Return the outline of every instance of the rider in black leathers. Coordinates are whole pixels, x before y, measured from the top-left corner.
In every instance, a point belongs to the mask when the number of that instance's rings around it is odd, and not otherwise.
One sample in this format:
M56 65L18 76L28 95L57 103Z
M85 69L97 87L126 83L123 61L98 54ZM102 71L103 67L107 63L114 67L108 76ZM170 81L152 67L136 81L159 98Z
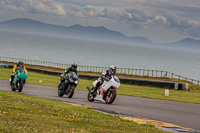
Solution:
M96 92L100 85L101 86L103 84L104 80L109 81L111 78L111 76L116 74L116 71L117 69L115 65L111 65L109 69L102 73L101 77L99 78L97 83L92 92L91 93L93 96L96 95Z

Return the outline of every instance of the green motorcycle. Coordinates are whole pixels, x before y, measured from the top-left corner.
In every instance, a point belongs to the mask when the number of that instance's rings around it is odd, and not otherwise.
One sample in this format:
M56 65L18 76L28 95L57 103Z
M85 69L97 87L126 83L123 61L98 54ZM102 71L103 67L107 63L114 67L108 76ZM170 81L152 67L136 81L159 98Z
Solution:
M21 92L25 83L25 81L27 77L28 76L24 70L25 69L20 69L22 70L18 70L17 73L14 78L12 83L11 84L11 90L14 91L18 90L18 92Z

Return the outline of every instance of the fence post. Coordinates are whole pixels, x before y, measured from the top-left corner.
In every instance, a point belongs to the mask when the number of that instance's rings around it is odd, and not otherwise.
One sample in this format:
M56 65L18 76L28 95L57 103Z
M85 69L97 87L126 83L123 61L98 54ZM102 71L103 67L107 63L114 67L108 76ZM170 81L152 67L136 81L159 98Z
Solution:
M156 69L156 79L157 77L157 73L158 71Z
M168 72L167 70L165 75L166 75L167 78Z
M171 77L172 79L173 77L173 72Z

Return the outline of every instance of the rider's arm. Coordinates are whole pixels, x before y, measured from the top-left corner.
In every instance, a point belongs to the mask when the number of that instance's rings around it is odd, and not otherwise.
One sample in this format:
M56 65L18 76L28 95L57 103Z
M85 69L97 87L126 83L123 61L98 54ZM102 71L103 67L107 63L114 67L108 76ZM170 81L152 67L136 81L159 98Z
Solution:
M17 67L17 66L16 64L13 68L13 72L15 72L15 71Z
M77 69L76 72L77 76L79 76Z
M65 72L65 73L69 73L70 72L72 68L70 67L66 69Z
M101 76L102 79L108 81L109 79L106 75L107 72L103 72Z
M71 70L71 66L69 69L68 67L65 71L63 76L66 77L67 74L68 76L68 74Z
M28 73L24 65L23 69L24 69L26 73Z

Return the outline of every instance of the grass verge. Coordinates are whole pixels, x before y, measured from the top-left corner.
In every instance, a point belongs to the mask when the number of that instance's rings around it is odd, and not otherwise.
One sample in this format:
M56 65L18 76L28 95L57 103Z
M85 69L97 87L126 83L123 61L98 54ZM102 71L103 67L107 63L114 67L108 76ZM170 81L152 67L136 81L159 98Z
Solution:
M182 102L195 103L200 104L200 90L180 91L182 90L170 90L170 96L164 96L165 90L166 89L153 87L141 86L129 85L125 84L121 84L120 89L117 90L117 94L124 95L141 97L166 100L178 101ZM59 76L55 76L49 75L33 72L29 72L28 75L27 83L32 84L42 85L47 86L57 87L58 84L60 79L59 80ZM76 89L81 90L87 90L86 87L87 86L92 86L92 84L93 80L80 79L80 81ZM12 72L12 70L7 68L0 68L0 79L7 80L9 79ZM39 80L42 80L42 82L39 82Z
M117 116L110 115L97 112L91 109L89 109L73 106L69 104L62 102L31 96L16 93L12 93L0 91L0 133L7 133L13 132L17 133L34 132L46 133L44 132L52 133L67 132L65 133L72 132L84 132L82 133L91 132L99 132L104 133L111 132L115 133L116 132L144 133L151 132L156 133L160 133L165 132L155 128L154 126L148 125L144 125L122 119Z

